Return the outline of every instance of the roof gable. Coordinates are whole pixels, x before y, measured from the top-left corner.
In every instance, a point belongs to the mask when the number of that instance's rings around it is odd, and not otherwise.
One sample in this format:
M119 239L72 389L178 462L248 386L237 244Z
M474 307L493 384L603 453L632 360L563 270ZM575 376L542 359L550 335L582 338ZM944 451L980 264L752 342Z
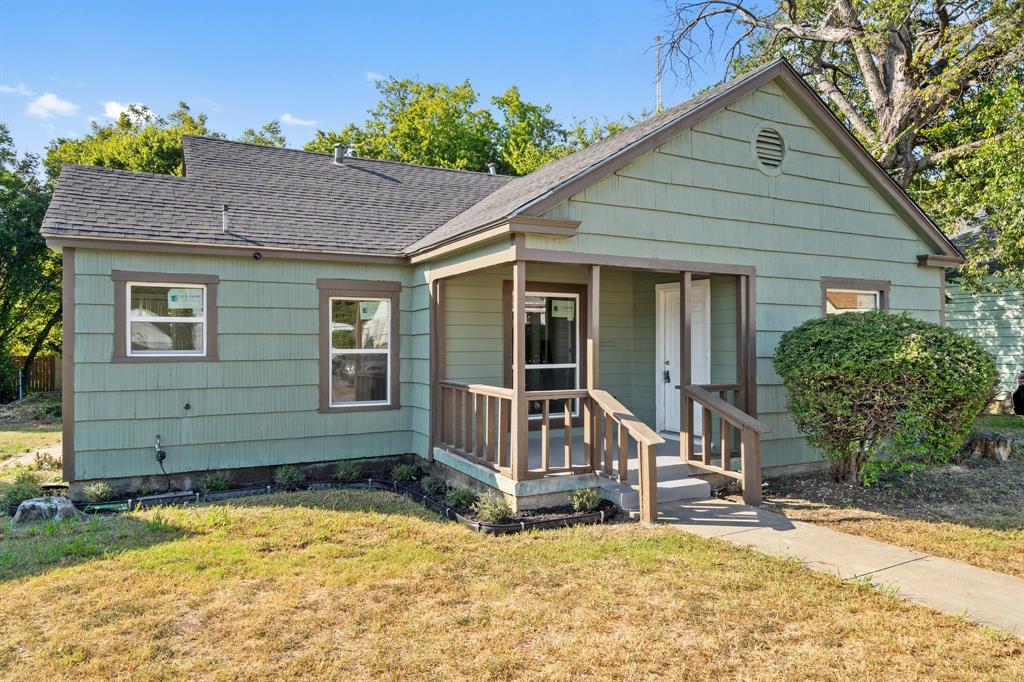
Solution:
M919 235L938 254L958 259L958 252L932 221L886 173L822 102L786 61L780 59L709 90L694 98L581 151L547 165L530 175L514 180L453 218L407 248L407 253L418 253L464 237L516 216L541 216L548 210L668 141L717 112L771 82L777 83L836 146L843 150L848 159L902 216L912 224Z

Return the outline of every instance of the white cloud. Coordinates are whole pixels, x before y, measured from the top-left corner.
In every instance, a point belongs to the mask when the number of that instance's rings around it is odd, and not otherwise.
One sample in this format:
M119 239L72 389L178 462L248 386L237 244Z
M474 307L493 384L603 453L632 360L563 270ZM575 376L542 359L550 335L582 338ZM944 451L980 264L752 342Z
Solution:
M26 87L24 83L19 83L18 85L12 86L4 84L0 84L0 93L9 94L15 94L23 96L34 96L36 93Z
M34 117L46 119L55 116L70 116L76 114L78 110L78 105L63 99L52 93L46 92L41 95L29 103L26 108L26 114Z
M367 71L365 75L367 81L374 82L384 80L385 76L377 72L371 71Z
M112 100L104 103L104 117L112 119L119 119L120 115L127 111L128 105L123 104Z
M280 118L281 122L286 124L300 126L311 126L316 125L317 121L308 119L303 119L286 112L281 115Z

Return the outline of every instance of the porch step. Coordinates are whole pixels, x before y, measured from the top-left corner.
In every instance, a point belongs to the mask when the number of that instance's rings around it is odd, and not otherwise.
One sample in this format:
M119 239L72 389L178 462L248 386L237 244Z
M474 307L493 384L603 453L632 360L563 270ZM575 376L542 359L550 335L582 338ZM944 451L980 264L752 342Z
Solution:
M675 480L659 481L657 487L657 502L662 502L692 499L702 499L710 497L710 485L705 481L689 477ZM638 509L640 505L639 491L628 484L603 478L600 491L601 496L626 510Z

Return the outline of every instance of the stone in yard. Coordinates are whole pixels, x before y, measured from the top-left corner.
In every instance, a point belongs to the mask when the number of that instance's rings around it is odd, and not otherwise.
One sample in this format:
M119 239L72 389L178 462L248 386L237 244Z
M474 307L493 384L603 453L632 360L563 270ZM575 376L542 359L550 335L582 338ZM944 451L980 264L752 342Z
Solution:
M56 496L54 497L37 498L24 501L20 504L13 519L13 524L20 525L54 518L61 520L83 516L82 512L76 509L68 498Z
M983 456L1003 463L1007 462L1011 454L1013 447L1013 440L997 433L977 432L973 434L968 442L968 448L972 450L976 456Z

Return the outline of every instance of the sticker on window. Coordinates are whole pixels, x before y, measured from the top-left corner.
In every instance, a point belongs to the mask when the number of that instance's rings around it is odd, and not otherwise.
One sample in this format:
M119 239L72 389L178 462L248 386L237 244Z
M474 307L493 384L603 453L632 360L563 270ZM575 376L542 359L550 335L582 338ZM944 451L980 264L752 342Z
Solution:
M575 316L575 300L562 300L556 299L551 301L551 316L554 318L563 318L569 320L573 320Z
M360 319L364 321L368 320L372 320L375 316L379 307L380 301L363 301L359 303Z
M168 309L201 309L203 302L203 290L198 288L170 288L167 294L167 305Z

